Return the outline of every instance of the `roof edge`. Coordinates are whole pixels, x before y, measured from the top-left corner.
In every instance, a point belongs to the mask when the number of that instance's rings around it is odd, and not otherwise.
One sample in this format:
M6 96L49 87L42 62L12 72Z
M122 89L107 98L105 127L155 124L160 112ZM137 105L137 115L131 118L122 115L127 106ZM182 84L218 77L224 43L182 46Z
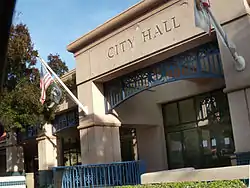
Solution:
M74 75L76 73L76 69L75 68L71 70L70 70L61 76L61 80L64 81L68 80L70 76Z
M144 0L134 5L121 13L107 21L103 24L99 26L95 29L89 32L71 43L67 46L67 50L70 52L75 53L81 49L85 47L103 37L109 34L113 31L136 19L142 15L154 9L167 2L169 0Z

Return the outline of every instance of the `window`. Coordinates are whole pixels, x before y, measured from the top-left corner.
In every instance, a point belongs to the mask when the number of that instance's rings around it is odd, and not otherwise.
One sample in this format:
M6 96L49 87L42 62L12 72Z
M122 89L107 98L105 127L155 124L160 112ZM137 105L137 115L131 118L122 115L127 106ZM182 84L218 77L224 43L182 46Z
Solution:
M79 124L79 120L78 109L73 109L73 110L66 112L62 114L56 116L53 124L54 128L56 131L60 131L62 129L69 127L74 127L78 125Z
M166 139L169 165L170 169L189 167L200 168L224 166L231 165L230 157L234 152L234 146L232 129L230 119L229 109L226 95L221 90L200 95L163 105L164 128Z
M170 103L172 104L167 104L164 108L163 106L164 110L166 119L165 118L166 122L165 121L166 125L171 126L171 125L175 125L179 124L179 119L178 110L177 103Z
M179 106L180 114L181 123L186 123L196 121L196 116L194 106L194 102L193 98L185 100L179 102Z
M80 145L80 141L77 139L70 139L66 140L62 139L63 150L64 156L63 162L64 166L72 166L81 164L81 156Z
M67 118L65 114L61 115L58 119L59 123L59 126L61 129L67 127Z
M73 111L71 112L70 112L67 114L68 124L69 127L74 126L76 126L76 115L74 111Z

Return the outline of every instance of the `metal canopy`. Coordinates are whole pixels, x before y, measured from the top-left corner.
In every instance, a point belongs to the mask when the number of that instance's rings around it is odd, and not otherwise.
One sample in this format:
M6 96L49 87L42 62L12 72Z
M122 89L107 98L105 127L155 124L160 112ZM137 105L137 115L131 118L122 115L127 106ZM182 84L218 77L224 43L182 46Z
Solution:
M145 68L136 71L109 81L104 84L106 103L106 107L107 113L122 103L126 100L139 93L150 88L163 84L180 80L198 78L224 78L223 73L220 54L218 44L214 42L212 42L187 51Z

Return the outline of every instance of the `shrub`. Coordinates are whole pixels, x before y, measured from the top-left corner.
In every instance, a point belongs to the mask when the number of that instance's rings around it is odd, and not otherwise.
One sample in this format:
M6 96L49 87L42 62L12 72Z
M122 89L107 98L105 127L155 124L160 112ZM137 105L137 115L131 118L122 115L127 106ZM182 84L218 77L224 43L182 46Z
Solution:
M170 183L158 184L146 185L128 186L124 186L121 188L247 188L247 187L242 181L238 180L234 180L230 181L223 181L205 182L188 182Z

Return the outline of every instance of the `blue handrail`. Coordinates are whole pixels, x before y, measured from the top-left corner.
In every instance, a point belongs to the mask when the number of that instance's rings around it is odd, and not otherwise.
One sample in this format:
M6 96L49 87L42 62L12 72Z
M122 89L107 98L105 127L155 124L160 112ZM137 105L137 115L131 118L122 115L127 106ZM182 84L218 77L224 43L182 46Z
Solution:
M144 163L141 161L130 161L126 162L118 162L106 164L101 164L81 165L66 167L56 167L53 169L54 173L54 183L55 187L58 187L67 188L76 187L74 188L87 187L101 187L131 185L136 185L141 183L140 175L145 172Z

